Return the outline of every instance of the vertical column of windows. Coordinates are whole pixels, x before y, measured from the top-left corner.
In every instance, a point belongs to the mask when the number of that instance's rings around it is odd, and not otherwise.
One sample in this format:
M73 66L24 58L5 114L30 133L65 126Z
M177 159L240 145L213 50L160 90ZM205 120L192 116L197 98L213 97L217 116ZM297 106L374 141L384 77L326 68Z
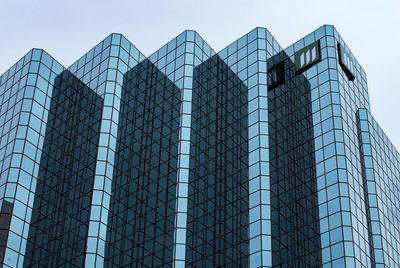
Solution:
M374 172L374 162L372 154L371 142L368 119L368 114L366 109L359 109L357 113L358 125L358 134L360 146L360 155L362 163L361 163L365 197L365 202L368 219L369 245L371 253L371 264L375 267L385 267L384 262L382 245L381 230L377 196Z
M151 56L149 58L175 85L181 89L180 120L180 124L178 152L178 168L176 194L175 217L174 248L173 263L173 267L184 267L185 263L187 223L187 210L188 194L189 172L190 144L191 126L192 93L193 81L193 73L194 65L203 61L214 53L211 49L195 31L185 31L180 35Z
M340 106L339 85L337 79L337 65L333 28L325 25L285 50L290 57L297 51L320 39L321 51L321 62L307 70L304 74L310 82L314 132L315 155L319 210L322 257L322 263L340 267L347 265L353 265L354 260L353 239L353 225L351 219L348 181L346 171L346 165L344 139Z
M195 33L191 31L187 31L184 46L185 44L185 62L183 70L183 85L181 93L180 120L179 145L178 158L178 171L176 195L175 216L175 222L173 268L185 267L187 220L188 191L189 173L190 144L191 124L192 91L193 83L194 54L195 40Z
M5 168L9 167L9 171L7 176L1 176L7 180L2 186L4 191L3 200L13 205L10 227L10 230L4 252L4 265L12 267L23 264L35 192L44 138L51 95L55 77L62 72L63 67L42 50L34 49L24 59L25 67L15 73L15 78L10 72L7 85L14 85L11 92L4 91L7 95L13 92L18 94L14 96L10 95L10 101L21 100L20 104L15 106L14 112L19 115L17 120L7 121L17 127L12 129L12 125L8 125L6 129L11 129L13 134L14 138L8 136L9 140L15 139L15 148L7 147L16 151L3 161L2 172L4 174ZM2 105L2 109L7 108L12 112L11 106ZM3 136L2 141L5 141L7 136ZM22 65L21 60L18 65ZM11 80L16 78L20 80Z
M86 251L87 252L85 266L90 267L101 266L104 262L104 256L109 207L111 195L111 189L115 157L116 144L120 105L121 86L123 82L123 75L127 72L128 68L134 67L139 61L144 59L143 55L123 36L119 34L112 34L94 48L69 68L73 73L103 98L103 108L100 133L97 156L96 173L94 182L90 213L89 230Z
M359 135L363 142L371 147L363 145L362 149L367 154L371 155L373 167L366 169L365 176L368 180L374 179L375 187L372 186L372 181L369 182L368 194L373 195L371 199L366 199L369 203L370 222L374 221L375 229L370 225L370 242L373 248L383 248L383 256L381 256L379 250L375 258L375 262L385 262L377 265L379 267L394 267L399 265L400 255L399 251L400 247L399 233L399 221L400 209L397 205L400 199L399 192L400 194L400 155L383 131L369 112L365 109L360 109L359 112L360 123L362 118L368 120L368 125L364 124L364 128L368 128L368 133L363 133ZM366 114L365 117L362 113Z
M271 230L270 184L269 170L268 137L268 126L267 75L267 58L271 57L281 49L277 43L270 34L265 29L257 28L228 47L219 53L221 57L248 87L248 113L249 163L249 244L249 263L250 267L272 267Z

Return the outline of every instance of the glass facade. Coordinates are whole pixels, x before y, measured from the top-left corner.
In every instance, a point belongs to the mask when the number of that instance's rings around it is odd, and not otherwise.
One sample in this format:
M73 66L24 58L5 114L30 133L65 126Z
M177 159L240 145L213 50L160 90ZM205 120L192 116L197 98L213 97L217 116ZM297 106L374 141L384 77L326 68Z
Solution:
M57 78L65 69L42 50L33 49L5 73L1 77L0 87L1 101L1 111L0 120L1 130L0 155L1 167L0 192L1 218L0 259L4 267L23 267L34 203L42 154L46 133L46 126L48 118L52 93Z
M121 34L111 34L71 66L66 69L41 49L32 50L0 77L0 260L3 267L240 267L400 267L400 156L371 114L365 73L333 25L324 25L284 50L265 28L256 28L217 53L194 31L186 30L147 58Z
M123 266L158 267L172 265L174 230L174 215L177 167L179 124L180 90L148 60L144 60L125 74L121 97L120 115L113 179L107 235L105 261L107 267Z
M249 217L248 220L248 238L249 242L248 267L271 267L272 263L271 210L271 189L269 161L270 157L268 149L269 145L268 108L268 87L267 60L277 54L282 49L267 30L262 28L256 28L218 53L231 70L235 73L248 89L247 93L248 105L247 118L248 174L247 178L249 183L248 200Z
M247 87L217 54L195 67L194 74L192 117L191 153L190 157L188 220L186 263L189 267L242 267L247 265L248 244L247 237L248 213L248 189L247 176L248 172L247 93Z
M48 267L61 266L80 267L84 266L86 239L88 230L90 203L92 193L102 106L102 99L94 92L67 70L65 70L55 79L42 152L33 207L25 256L24 266L28 267L37 266Z
M296 75L293 62L286 53L283 51L268 59L268 69L272 69L276 66L281 66L281 71L285 72L285 80L275 88L268 90L269 124L269 143L271 190L272 236L272 263L274 267L321 267L321 260L319 226L317 184L315 179L316 175L311 98L311 90L310 83L303 74Z
M124 74L145 58L125 37L120 34L111 34L71 66L69 70L86 84L99 95L103 100L103 106L95 170L89 220L89 229L87 235L87 244L85 248L86 255L85 260L85 267L102 267L104 263L105 249L108 219L111 196L118 130L118 125L120 113L121 93L124 80Z

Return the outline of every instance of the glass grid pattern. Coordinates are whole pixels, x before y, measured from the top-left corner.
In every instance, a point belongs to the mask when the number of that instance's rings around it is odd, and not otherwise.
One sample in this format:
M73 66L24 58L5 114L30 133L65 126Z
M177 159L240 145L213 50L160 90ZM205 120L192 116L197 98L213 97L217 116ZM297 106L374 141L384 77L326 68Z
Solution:
M370 113L367 109L359 109L358 113L359 121L359 137L361 142L363 157L363 174L366 184L366 190L368 194L369 213L370 242L374 256L374 260L376 267L396 267L400 265L400 238L399 221L400 209L398 204L400 203L400 185L399 181L400 175L400 155L396 149L389 140Z
M163 235L173 242L163 249L158 248L151 258L154 265L162 263L176 267L184 267L193 263L230 264L253 267L270 267L276 265L306 267L399 267L399 204L400 199L399 166L400 156L371 115L370 110L366 74L355 59L354 81L349 80L339 63L337 49L339 44L353 55L333 26L325 25L283 50L265 28L257 28L216 54L195 31L185 31L147 59L122 35L113 33L70 67L71 77L79 80L102 99L102 110L93 181L80 197L91 199L90 205L81 207L81 213L89 213L89 219L79 236L87 238L85 248L76 247L85 257L85 267L103 267L106 247L111 237L107 231L119 228L108 222L111 215L124 210L118 207L109 214L115 176L114 167L119 139L118 131L125 127L119 127L124 77L135 68L142 68L142 73L152 74L130 91L148 85L155 90L141 94L157 107L157 82L166 80L178 95L177 130L176 153L171 154L176 165L167 172L171 177L167 192L171 191L167 207L171 210L158 230L170 229ZM33 205L41 199L35 197L41 161L47 153L42 154L55 78L66 70L41 49L33 49L0 78L0 262L6 267L20 267L28 265L28 258L24 261ZM242 144L241 139L247 139L247 149L234 156L240 160L247 154L247 175L240 166L234 167L248 180L242 186L236 184L244 178L237 178L231 192L240 204L229 215L234 215L248 203L247 239L239 249L223 241L230 236L225 233L212 241L220 243L208 248L225 249L210 255L219 257L211 260L200 254L193 254L193 230L201 228L188 219L188 208L200 210L201 206L188 204L190 184L200 181L197 175L189 180L189 175L202 166L196 145L201 143L191 126L196 125L196 131L202 131L197 124L213 115L212 111L202 117L198 111L213 103L207 100L205 107L196 106L191 99L201 100L197 90L207 97L215 89L228 93L245 88L248 100L237 107L247 107L247 133L225 138L225 142ZM293 79L294 53L319 40L322 60ZM286 79L283 85L268 91L267 72L275 63L284 61ZM228 121L236 123L246 117L221 113L218 120L222 132L230 128ZM152 132L141 132L146 136L157 135L157 113L151 122ZM243 213L241 220L232 218L244 233L247 214ZM193 89L195 76L200 80L207 76L207 82ZM221 106L229 107L231 101L221 95ZM220 218L218 224L224 228L228 226L228 220ZM68 265L82 266L75 257ZM213 67L224 71L213 77ZM229 208L219 199L221 210ZM242 193L247 191L247 203L243 199ZM161 180L155 188L164 189ZM219 197L228 198L226 193L220 192ZM141 261L145 263L147 256L141 255ZM220 155L213 159L228 160ZM153 184L142 184L151 190ZM290 200L302 199L301 204ZM242 255L247 246L248 256ZM122 246L118 250L132 250ZM156 244L153 236L149 243ZM161 80L151 80L157 75ZM173 144L161 148L173 148ZM300 247L296 239L305 245ZM36 219L31 224L35 229ZM152 171L162 170L160 166Z
M59 63L54 60L43 50L33 49L15 65L1 77L0 87L2 108L1 121L2 131L0 151L2 162L1 170L0 199L2 203L12 207L9 226L9 230L2 230L2 259L4 267L22 267L29 229L29 225L31 218L41 156L43 145L52 89L55 79L64 69Z
M359 148L357 131L356 114L358 107L363 107L369 110L369 103L365 72L355 60L356 79L350 82L338 63L337 48L338 41L346 47L333 26L327 25L317 30L285 50L290 55L314 41L320 40L322 61L315 66L305 72L312 88L312 100L317 172L321 234L322 255L324 267L342 267L346 264L350 267L370 267L371 263L369 251L369 246L366 211L361 170L360 156L357 152ZM343 241L332 245L332 237L340 237Z
M355 74L356 79L353 81L349 81L342 68L338 68L338 75L342 120L344 136L345 153L350 202L351 220L353 229L354 249L355 262L356 266L365 267L371 267L374 260L370 253L367 214L367 204L364 192L364 182L362 174L361 160L358 135L357 120L357 112L358 108L364 108L369 110L369 99L365 73L364 72L357 61L355 61ZM334 34L335 42L347 47L346 45L335 29L332 26Z
M123 75L145 58L125 37L120 34L111 34L70 67L69 70L74 74L103 98L103 110L101 122L101 130L98 148L95 176L90 214L90 220L86 251L87 251L86 262L85 266L90 267L102 267L104 264L106 233L110 201L117 137L119 115L121 98L121 89L123 82Z
M373 267L383 267L383 258L382 241L380 233L380 226L377 202L376 187L373 172L373 164L372 155L367 117L367 109L358 109L358 128L361 163L363 179L365 200L367 205L368 229L370 242L369 245L372 262Z
M354 265L354 255L352 231L346 169L344 150L343 136L338 77L338 65L336 57L336 44L333 37L333 26L324 26L294 44L285 50L289 57L294 58L294 53L317 40L320 40L321 52L321 61L303 73L307 78L310 84L313 119L316 169L320 225L320 229L323 267L345 267L345 261L349 266Z
M268 136L268 112L267 89L267 59L273 56L282 49L269 32L263 28L256 28L218 53L218 54L248 88L248 135L249 157L248 162L249 168L248 172L249 188L249 267L272 267L271 231L269 159L268 150L269 145Z
M107 267L121 266L152 267L171 266L173 253L174 223L174 214L176 187L179 123L180 90L148 60L145 60L126 73L121 96L121 114L119 123L117 149L114 172L107 238L105 263Z
M342 68L338 68L338 77L341 102L341 110L344 136L345 152L349 189L351 220L353 229L354 249L354 253L356 266L369 267L374 263L374 256L370 256L369 246L369 242L368 224L366 216L367 212L365 196L363 189L364 185L362 176L361 161L359 152L360 150L359 146L357 122L357 108L364 108L369 110L368 92L365 73L360 66L355 60L356 71L355 75L356 79L350 83ZM336 31L333 27L335 41L345 46L347 46Z
M205 41L195 31L187 30L171 41L149 57L149 60L179 88L181 89L180 123L178 153L178 170L176 192L174 243L173 267L178 268L185 267L186 239L187 227L187 212L188 194L189 174L191 121L193 78L193 73L194 67L206 60L215 53Z
M10 266L17 264L19 247L18 245L14 245L15 251L8 250L8 255L12 255L16 259L4 261L7 244L7 240L10 229L11 220L13 216L13 208L18 177L11 179L9 184L8 182L9 172L16 173L17 177L20 170L17 166L11 169L11 160L14 154L13 149L16 140L19 119L27 80L32 56L32 51L31 51L4 74L0 78L1 105L0 118L0 131L1 135L0 146L0 168L1 174L0 185L1 223L0 256L0 262ZM21 233L11 230L11 237L14 237L16 241L21 240ZM24 215L20 215L20 218L14 216L13 220L18 222L23 225ZM17 200L18 207L23 207L26 211L27 201L23 203ZM20 137L19 144L25 141ZM34 79L31 75L31 81Z
M304 75L295 73L295 65L283 50L268 60L268 69L283 63L283 69L285 80L281 85L268 91L269 148L270 161L272 232L272 267L321 267L321 261L318 205L315 160L310 84Z
M24 267L40 266L45 267L67 266L72 267L80 267L84 265L86 241L88 229L90 205L94 178L94 172L100 128L100 120L102 108L102 99L94 92L67 70L64 70L55 80L53 89L39 171L25 257Z
M247 88L235 74L217 54L195 68L193 93L191 149L189 180L188 228L187 239L186 264L190 267L246 267L248 251L247 230L248 222L247 139Z

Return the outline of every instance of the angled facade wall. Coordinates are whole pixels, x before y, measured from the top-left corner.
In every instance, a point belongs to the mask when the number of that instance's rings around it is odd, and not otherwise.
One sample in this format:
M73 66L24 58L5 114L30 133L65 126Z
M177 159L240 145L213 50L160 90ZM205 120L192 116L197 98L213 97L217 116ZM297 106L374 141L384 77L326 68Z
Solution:
M60 266L83 267L85 258L85 250L88 230L90 205L93 187L97 148L100 130L100 119L102 111L102 99L94 92L67 70L56 77L52 93L48 119L40 164L26 251L24 266L28 267L37 266Z

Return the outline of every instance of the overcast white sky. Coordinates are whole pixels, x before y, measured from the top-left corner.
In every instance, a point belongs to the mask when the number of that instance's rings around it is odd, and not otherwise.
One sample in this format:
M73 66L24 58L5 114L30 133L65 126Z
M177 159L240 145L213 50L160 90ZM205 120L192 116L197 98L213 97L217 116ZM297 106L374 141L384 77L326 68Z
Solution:
M49 0L0 0L0 23L1 27L0 50L0 74L2 74L33 47L42 48L67 67L112 32L123 33L146 57L184 30L189 29L196 30L217 52L255 27L265 27L271 32L282 47L286 47L324 24L333 24L341 35L367 73L372 113L396 147L400 150L400 91L399 82L400 46L400 0L337 0L333 1L313 0L144 0L98 0L94 1L74 0L63 1Z

